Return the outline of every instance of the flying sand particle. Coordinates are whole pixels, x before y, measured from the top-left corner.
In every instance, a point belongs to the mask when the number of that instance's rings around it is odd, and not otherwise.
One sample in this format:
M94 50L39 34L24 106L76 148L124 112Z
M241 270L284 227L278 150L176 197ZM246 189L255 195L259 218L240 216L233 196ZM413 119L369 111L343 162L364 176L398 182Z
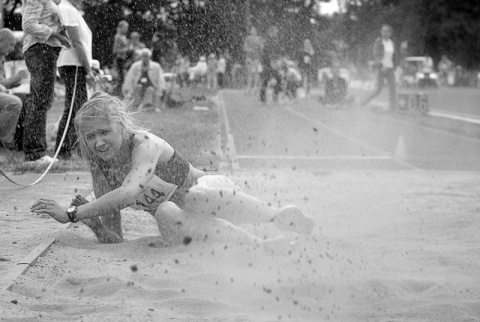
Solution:
M185 245L189 245L192 240L192 238L188 236L185 236L183 239L183 244Z
M269 294L273 291L272 290L267 288L264 286L263 287L263 291Z

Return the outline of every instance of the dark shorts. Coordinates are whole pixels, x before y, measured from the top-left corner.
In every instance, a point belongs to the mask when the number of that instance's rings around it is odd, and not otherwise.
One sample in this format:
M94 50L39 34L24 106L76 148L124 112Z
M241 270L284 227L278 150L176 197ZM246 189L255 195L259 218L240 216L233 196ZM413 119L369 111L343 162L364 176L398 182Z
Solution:
M194 186L199 178L203 176L211 174L201 170L199 170L190 165L189 172L182 186L178 187L174 194L172 196L169 201L174 202L178 207L182 208L185 202L185 196L189 189Z

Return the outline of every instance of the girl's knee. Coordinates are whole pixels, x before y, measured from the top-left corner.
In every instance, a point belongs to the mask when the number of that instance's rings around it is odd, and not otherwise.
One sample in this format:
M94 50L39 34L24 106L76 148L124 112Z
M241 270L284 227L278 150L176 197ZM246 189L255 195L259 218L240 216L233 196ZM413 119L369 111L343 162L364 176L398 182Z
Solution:
M181 210L176 204L170 201L165 201L159 205L154 215L157 220L166 216L171 216L176 214L180 212Z

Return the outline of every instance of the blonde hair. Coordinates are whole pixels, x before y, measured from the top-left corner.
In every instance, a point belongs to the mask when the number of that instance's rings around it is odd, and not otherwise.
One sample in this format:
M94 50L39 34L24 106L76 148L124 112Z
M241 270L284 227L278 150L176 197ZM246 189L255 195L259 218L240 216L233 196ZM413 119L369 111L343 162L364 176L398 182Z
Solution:
M90 99L85 103L82 106L76 114L74 121L75 129L78 137L77 141L79 145L82 156L88 160L92 160L94 156L87 145L85 136L83 132L82 126L84 123L94 119L102 118L108 120L111 124L114 123L120 126L125 137L132 134L138 134L147 132L148 130L139 125L133 117L134 113L128 111L127 105L118 98L110 95L107 93L98 91L94 93Z

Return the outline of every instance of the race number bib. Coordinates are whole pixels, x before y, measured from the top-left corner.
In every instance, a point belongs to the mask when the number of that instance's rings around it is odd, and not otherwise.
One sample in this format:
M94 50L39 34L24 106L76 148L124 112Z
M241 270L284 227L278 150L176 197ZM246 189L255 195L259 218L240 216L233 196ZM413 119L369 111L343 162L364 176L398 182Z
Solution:
M140 209L148 211L151 210L155 210L163 201L168 201L177 189L177 185L165 182L157 176L153 176L137 199L134 206L131 207L135 209Z

